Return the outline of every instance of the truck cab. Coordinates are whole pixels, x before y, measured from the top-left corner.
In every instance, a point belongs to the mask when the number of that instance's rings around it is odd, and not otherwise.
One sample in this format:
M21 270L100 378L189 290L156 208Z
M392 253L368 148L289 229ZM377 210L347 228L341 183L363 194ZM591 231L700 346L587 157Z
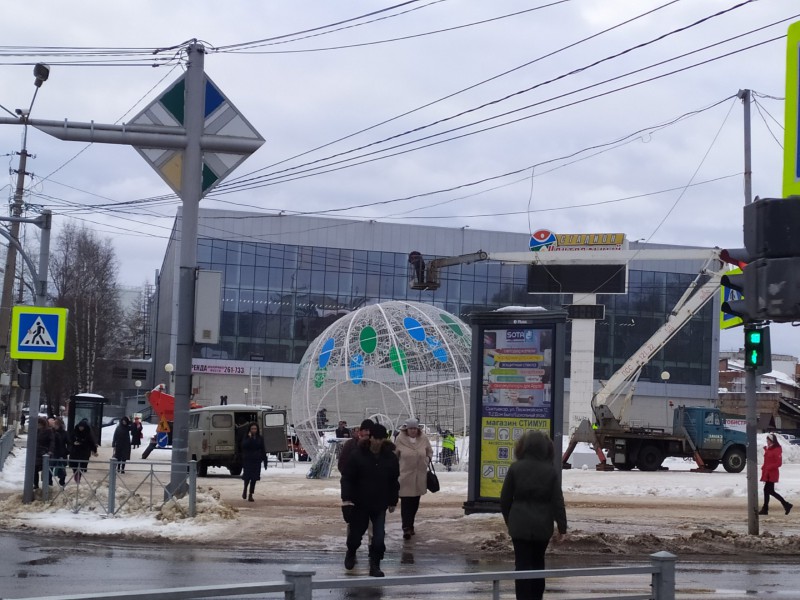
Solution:
M713 471L721 463L727 472L737 473L742 471L746 463L746 433L725 427L723 418L718 408L690 407L677 407L674 413L674 434L684 431L689 445L694 447L701 458L706 468Z
M198 476L207 477L209 467L226 467L232 476L240 476L242 469L239 453L239 443L246 434L250 424L256 422L259 426L264 442L265 453L280 456L288 450L286 410L275 410L270 407L259 407L243 405L225 405L194 409L189 411L189 433L188 452L190 459L197 461Z

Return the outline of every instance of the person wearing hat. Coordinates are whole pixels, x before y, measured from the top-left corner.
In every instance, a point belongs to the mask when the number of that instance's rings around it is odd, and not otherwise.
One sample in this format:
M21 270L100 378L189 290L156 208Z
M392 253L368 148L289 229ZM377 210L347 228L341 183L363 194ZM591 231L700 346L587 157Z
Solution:
M793 505L787 501L775 491L775 485L779 480L779 470L782 465L782 449L774 432L767 435L767 444L764 450L764 458L762 466L762 470L761 481L765 483L763 488L764 496L764 500L762 508L758 514L763 515L767 515L770 495L775 497L782 505L786 515L790 513Z
M343 517L349 525L347 539L347 550L344 563L346 569L351 570L356 562L356 552L361 543L362 537L371 522L373 529L373 535L369 550L369 576L374 577L384 577L379 565L385 553L385 529L386 511L393 512L398 502L399 484L399 465L397 457L394 452L395 446L388 438L388 433L384 425L374 424L370 429L370 438L360 440L356 449L347 461L341 479L341 493Z
M399 485L399 493L401 505L401 519L404 539L408 540L415 534L414 525L420 502L421 496L427 493L427 476L428 464L432 457L433 452L429 439L421 429L418 420L414 418L408 418L403 424L395 441L396 448L395 452L398 458L400 470Z
M346 464L350 456L357 446L360 440L365 439L369 439L370 433L370 429L375 423L370 419L364 419L356 432L356 436L350 439L342 445L339 454L337 465L339 472L343 473Z

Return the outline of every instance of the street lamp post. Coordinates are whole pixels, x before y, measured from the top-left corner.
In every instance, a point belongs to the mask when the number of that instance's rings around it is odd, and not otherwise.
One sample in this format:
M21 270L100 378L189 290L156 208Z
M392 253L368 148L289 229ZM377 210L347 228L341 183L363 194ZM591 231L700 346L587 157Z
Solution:
M137 406L138 408L139 395L140 389L142 385L142 383L140 380L136 380L134 384L136 389L136 394Z
M16 255L18 242L20 221L11 221L9 230L10 238L3 276L2 298L0 300L0 344L0 370L6 371L7 363L10 325L11 319L11 309L13 302L13 290L16 272ZM28 153L27 152L27 132L29 118L40 87L49 77L49 66L38 62L33 69L35 90L28 109L15 109L19 119L23 124L22 148L19 153L19 161L14 199L12 206L12 216L18 219L22 216ZM19 417L19 407L17 403L16 393L12 392L9 395L9 424L16 427Z
M245 387L243 390L245 398L245 404L246 406L249 402L248 401L248 397L249 389Z
M174 372L175 366L171 363L167 363L164 367L165 372L169 375L169 380L167 392L171 394L173 393L174 377Z

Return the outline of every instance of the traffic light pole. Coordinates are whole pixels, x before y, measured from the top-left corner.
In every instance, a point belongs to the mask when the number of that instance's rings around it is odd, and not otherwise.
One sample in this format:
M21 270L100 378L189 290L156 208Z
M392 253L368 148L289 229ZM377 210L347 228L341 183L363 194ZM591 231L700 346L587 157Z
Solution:
M758 502L758 486L757 409L757 396L756 392L757 380L755 369L745 369L745 380L746 428L747 446L746 455L748 531L750 535L759 535ZM745 206L752 203L751 133L750 105L751 101L751 93L749 89L739 90L738 97L743 101L744 116L743 120L744 128L744 180Z

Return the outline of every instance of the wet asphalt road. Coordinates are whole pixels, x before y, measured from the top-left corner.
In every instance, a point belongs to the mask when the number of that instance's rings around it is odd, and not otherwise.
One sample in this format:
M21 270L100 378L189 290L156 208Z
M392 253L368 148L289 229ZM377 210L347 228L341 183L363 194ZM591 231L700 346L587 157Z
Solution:
M154 544L150 546L120 544L62 538L49 539L36 535L0 534L0 599L23 598L47 595L59 595L283 580L282 570L288 566L311 565L319 579L366 577L366 550L361 548L358 566L348 575L341 566L342 552L318 553L291 552L291 541L287 539L287 551L279 553L257 549L231 551L209 548ZM794 561L779 562L764 556L764 563L696 563L679 559L677 577L679 599L721 598L732 600L759 598L800 599L800 577ZM373 587L348 590L317 590L313 597L336 600L346 598L389 598L393 600L436 598L490 598L490 584L463 583L434 586ZM509 563L465 559L459 555L435 556L389 552L381 566L388 576L457 573L510 570ZM588 579L550 579L546 597L566 599L618 596L623 593L647 593L648 576L616 576ZM548 568L562 568L596 566L626 566L646 563L646 556L633 562L623 557L555 557L549 559ZM502 583L502 599L514 598L513 584ZM270 594L267 598L283 598L283 594Z

